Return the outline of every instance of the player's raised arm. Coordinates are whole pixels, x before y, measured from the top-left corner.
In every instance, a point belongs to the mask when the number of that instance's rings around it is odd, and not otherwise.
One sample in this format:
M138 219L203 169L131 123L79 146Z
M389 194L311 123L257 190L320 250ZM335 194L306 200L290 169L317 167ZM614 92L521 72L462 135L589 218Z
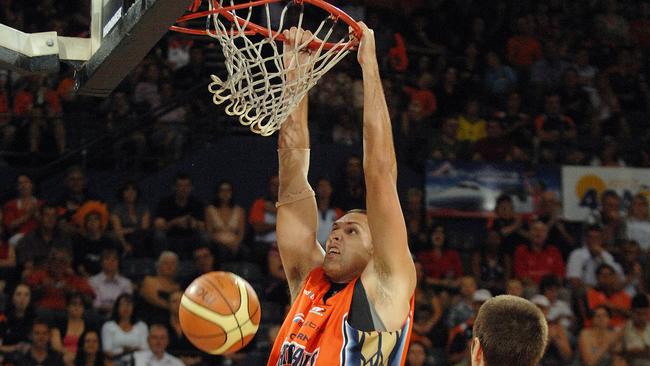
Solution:
M399 289L411 294L415 287L416 279L414 263L409 252L405 222L399 200L396 186L397 168L395 153L393 144L392 127L379 73L375 50L374 32L361 22L360 23L363 33L358 50L358 60L362 68L364 92L363 133L364 169L367 193L366 201L368 221L372 238L374 267L379 277L387 280L387 285L392 289ZM391 285L399 283L397 287Z
M308 181L310 150L308 123L308 99L306 95L296 109L282 125L279 132L278 148L279 164L279 189L276 232L278 246L284 269L288 280L292 301L295 299L303 281L311 270L322 263L324 254L316 238L318 226L317 207L313 191ZM289 73L286 82L289 88L295 73L308 72L309 67L302 66L309 63L311 55L306 51L294 58L285 57L285 67L290 69L295 67L294 71ZM298 29L293 28L284 33L286 38L285 49L295 47L304 39L308 39L312 34Z

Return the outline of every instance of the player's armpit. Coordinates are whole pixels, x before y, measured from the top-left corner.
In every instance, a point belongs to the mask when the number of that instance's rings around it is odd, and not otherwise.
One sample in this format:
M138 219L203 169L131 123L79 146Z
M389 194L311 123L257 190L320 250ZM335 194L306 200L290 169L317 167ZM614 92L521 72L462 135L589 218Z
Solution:
M368 221L372 237L374 261L378 275L402 284L407 283L410 290L415 288L415 269L412 257L408 247L407 231L396 189L392 179L385 177L374 177L366 171L367 207Z

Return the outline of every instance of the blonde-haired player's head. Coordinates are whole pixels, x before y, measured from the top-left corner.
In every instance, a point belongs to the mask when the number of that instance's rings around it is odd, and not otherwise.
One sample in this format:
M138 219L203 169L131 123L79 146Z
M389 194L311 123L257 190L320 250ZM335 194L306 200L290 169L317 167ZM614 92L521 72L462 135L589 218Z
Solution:
M471 345L471 366L498 366L502 365L515 366L535 366L543 356L547 344L548 334L548 325L543 313L536 305L526 299L509 295L501 295L488 300L480 307L473 326L473 339Z

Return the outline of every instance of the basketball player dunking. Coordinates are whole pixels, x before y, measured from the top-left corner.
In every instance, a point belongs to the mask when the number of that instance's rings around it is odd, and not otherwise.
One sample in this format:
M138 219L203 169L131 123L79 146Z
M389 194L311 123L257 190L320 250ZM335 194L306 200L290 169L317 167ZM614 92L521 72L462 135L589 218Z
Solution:
M313 191L307 180L309 161L309 136L307 124L307 97L302 101L297 109L281 127L279 137L279 172L280 182L276 232L280 254L291 292L292 306L277 336L268 362L268 366L299 365L404 365L413 318L413 295L416 282L415 268L407 244L407 235L396 187L396 163L390 120L378 70L373 32L364 23L358 23L363 31L357 57L363 73L364 97L363 127L365 180L367 192L367 211L351 210L333 224L324 253L316 239L317 227L317 208ZM293 29L284 33L288 40L284 47L290 47L311 36L309 32ZM302 62L308 62L309 52L304 52Z

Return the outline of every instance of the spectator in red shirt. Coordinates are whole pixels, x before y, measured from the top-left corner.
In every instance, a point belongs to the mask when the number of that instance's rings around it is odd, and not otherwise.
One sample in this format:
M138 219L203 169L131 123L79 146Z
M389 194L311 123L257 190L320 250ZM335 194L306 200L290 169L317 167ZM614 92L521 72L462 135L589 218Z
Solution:
M388 52L388 58L390 65L394 71L399 72L403 72L407 70L409 61L408 58L408 54L406 50L406 45L404 39L401 34L396 32L394 35L394 47L390 48Z
M443 286L451 286L456 284L456 279L464 275L462 265L458 251L451 249L445 247L445 228L441 225L434 225L429 234L429 249L421 251L417 255L417 260L422 263L426 280L430 283Z
M404 91L409 97L411 102L416 101L420 102L421 112L424 118L430 117L437 109L437 100L432 90L434 83L434 76L429 73L424 73L417 79L417 86L415 87L408 86L404 87Z
M516 276L523 281L525 286L538 285L542 277L549 275L554 275L560 278L564 278L565 274L565 268L561 253L554 245L551 245L546 242L548 231L547 225L543 222L538 220L532 223L530 230L530 245L523 244L518 246L515 252L514 259L514 271Z
M473 160L488 161L507 161L511 160L511 151L513 147L511 144L509 139L505 138L501 124L497 120L492 119L488 121L486 129L487 133L486 137L477 141L473 147Z
M3 222L11 237L10 241L14 246L25 235L33 231L38 226L39 212L42 201L37 199L33 194L34 187L32 180L28 175L23 174L18 176L16 189L18 193L18 197L7 202L3 208Z
M36 298L36 304L39 309L54 311L63 311L66 307L66 293L75 291L82 293L89 303L94 296L94 291L87 281L83 278L76 275L72 268L72 257L70 252L66 248L55 247L50 251L47 262L46 268L34 271L27 279L26 282L32 289Z
M34 75L26 86L16 94L14 101L14 113L16 117L23 118L24 123L29 125L30 152L35 153L40 152L40 144L43 133L51 131L54 137L59 154L64 152L66 143L65 138L66 137L64 125L61 118L62 110L60 98L57 92L48 86L46 77L41 75Z

